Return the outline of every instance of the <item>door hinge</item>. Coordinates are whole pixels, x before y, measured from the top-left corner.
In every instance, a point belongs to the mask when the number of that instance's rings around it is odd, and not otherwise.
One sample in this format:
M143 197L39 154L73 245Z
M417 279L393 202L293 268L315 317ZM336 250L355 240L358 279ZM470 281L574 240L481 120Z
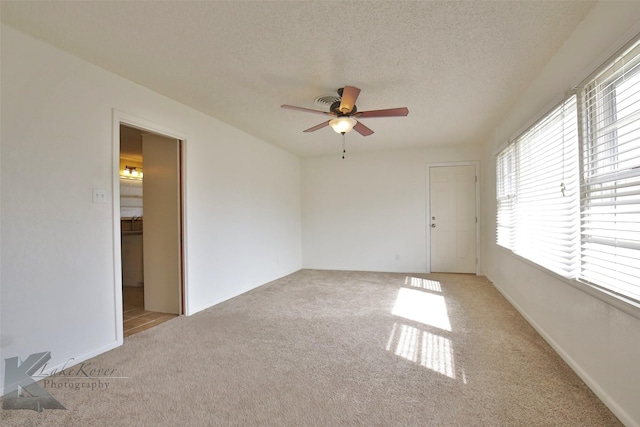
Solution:
M478 222L478 218L476 215L475 220L476 225Z
M478 181L478 177L476 174L475 179L476 184Z

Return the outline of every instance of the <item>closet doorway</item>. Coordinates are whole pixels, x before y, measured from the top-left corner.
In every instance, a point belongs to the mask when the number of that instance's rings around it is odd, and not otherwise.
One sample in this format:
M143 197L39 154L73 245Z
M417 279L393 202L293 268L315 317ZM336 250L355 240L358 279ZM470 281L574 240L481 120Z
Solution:
M120 194L120 224L121 242L123 335L126 337L158 325L183 313L182 207L181 162L182 144L179 140L141 129L120 124L120 163L119 172Z

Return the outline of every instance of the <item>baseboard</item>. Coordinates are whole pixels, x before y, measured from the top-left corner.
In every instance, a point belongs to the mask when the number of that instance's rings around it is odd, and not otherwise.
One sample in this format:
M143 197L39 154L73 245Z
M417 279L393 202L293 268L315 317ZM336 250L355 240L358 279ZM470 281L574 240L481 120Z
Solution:
M630 415L601 387L599 383L592 378L563 348L559 343L552 339L550 335L532 318L528 314L518 303L514 301L504 289L494 280L488 275L484 275L502 295L527 321L572 369L594 393L618 418L626 427L640 427L637 420L632 419Z

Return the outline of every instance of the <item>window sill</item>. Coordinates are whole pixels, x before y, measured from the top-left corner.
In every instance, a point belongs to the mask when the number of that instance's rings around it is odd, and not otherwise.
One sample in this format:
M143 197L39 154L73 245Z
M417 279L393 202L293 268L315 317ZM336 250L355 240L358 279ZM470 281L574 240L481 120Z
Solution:
M621 311L640 320L640 304L634 301L613 293L601 288L578 280L566 278L533 262L502 246L494 243L499 250L536 269L559 281L561 281Z

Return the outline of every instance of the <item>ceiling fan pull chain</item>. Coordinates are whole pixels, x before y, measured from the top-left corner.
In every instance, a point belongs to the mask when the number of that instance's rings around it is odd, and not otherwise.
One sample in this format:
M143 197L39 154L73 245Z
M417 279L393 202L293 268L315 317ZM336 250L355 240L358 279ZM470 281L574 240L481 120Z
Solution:
M345 159L346 149L346 143L345 141L346 137L344 132L342 133L343 139L343 154L342 159Z

